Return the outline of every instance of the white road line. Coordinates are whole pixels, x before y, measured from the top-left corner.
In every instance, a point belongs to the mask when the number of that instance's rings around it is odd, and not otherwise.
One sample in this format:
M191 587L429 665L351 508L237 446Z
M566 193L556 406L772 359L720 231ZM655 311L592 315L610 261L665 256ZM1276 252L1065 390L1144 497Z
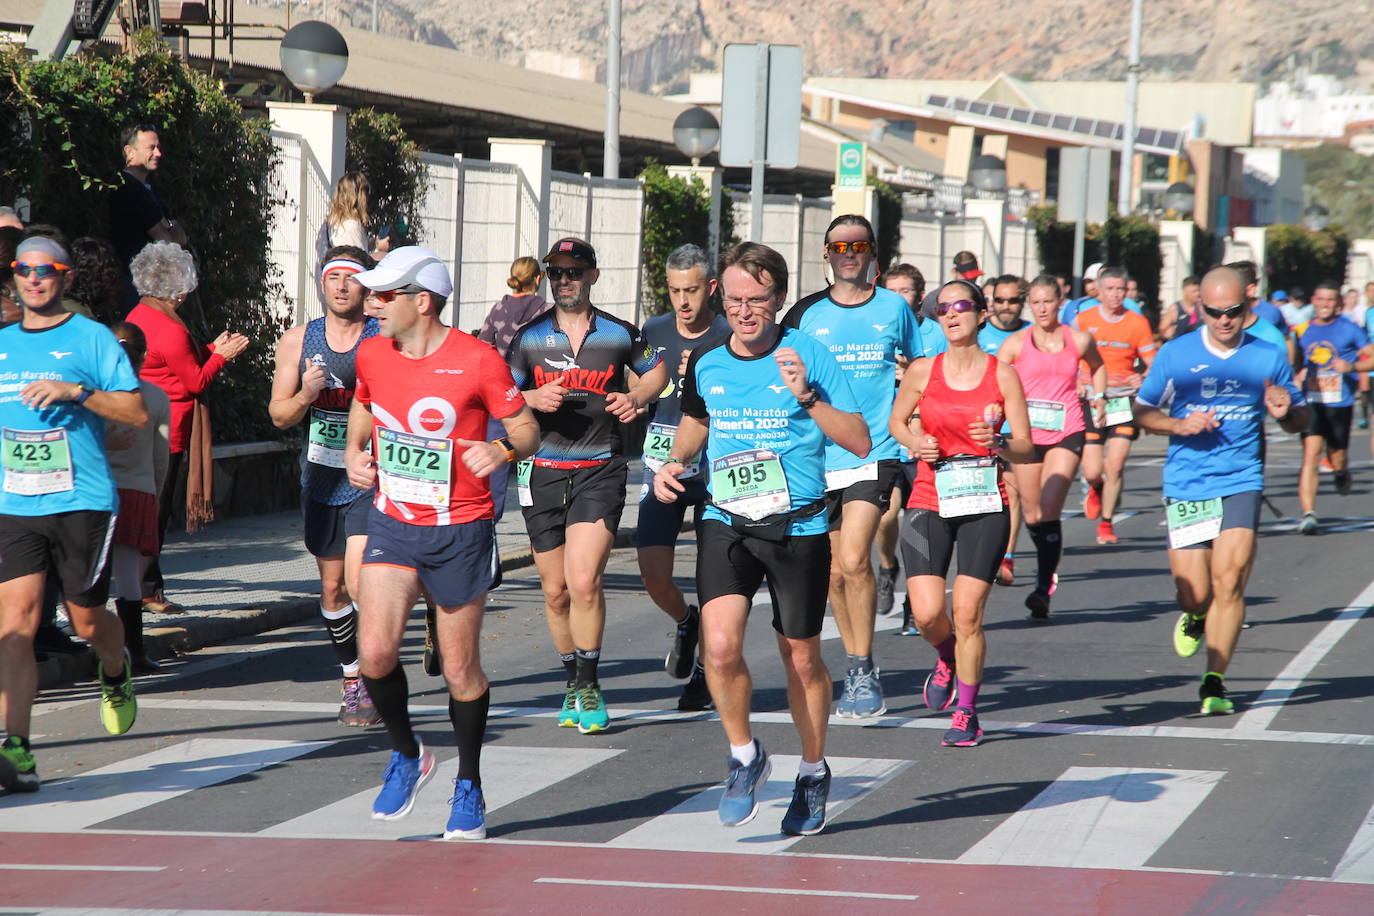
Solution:
M384 821L371 819L371 806L380 788L371 784L366 790L258 832L262 836L349 839L399 839L429 832L439 833L449 817L449 800L457 756L437 765L439 771L421 790L410 815L403 821ZM484 799L489 813L619 755L622 750L583 748L540 748L490 745L482 749L483 766L489 773L499 773L501 778L484 782Z
M1204 800L1225 773L1218 771L1206 771L1072 766L1063 775L957 859L960 864L979 864L1115 868L1131 868L1144 865Z
M980 717L983 731L1094 737L1160 738L1234 741L1238 740L1283 743L1374 747L1374 734L1309 732L1263 729L1156 725L1126 726L992 720ZM337 703L311 703L288 701L225 701L168 698L141 700L140 705L148 708L232 710L265 713L315 713L323 718L332 718L337 712ZM834 727L947 730L949 722L947 716L935 715L912 717L887 715L874 719L844 719L832 717L829 724ZM618 722L654 722L711 720L717 718L713 712L680 712L670 709L620 707L610 704L612 733ZM559 707L491 707L489 718L555 718L560 712ZM752 712L750 722L761 725L792 725L789 712ZM447 717L447 705L412 705L409 710L414 717Z
M1371 581L1358 596L1318 633L1285 667L1241 716L1232 730L1232 734L1267 730L1285 703L1334 647L1369 610L1374 601L1374 581Z
M790 802L800 757L778 755L772 758L772 775L758 791L759 812L750 823L736 828L723 828L718 818L718 807L723 789L718 785L698 793L666 812L612 839L604 845L622 848L692 851L705 849L752 854L771 854L784 851L802 838L781 835L778 826ZM866 793L873 791L912 765L912 761L875 758L826 757L833 776L826 816L832 819Z
M707 885L607 880L572 878L543 877L535 879L534 883L603 887L615 887L676 890L707 891L788 896L829 897L914 901L920 899L917 895L884 894L860 891L836 891L745 886Z
M1332 880L1366 883L1374 883L1374 808L1370 809L1360 827L1356 832L1332 875Z
M167 870L166 866L99 865L32 864L13 863L0 863L0 870L31 871L114 872L159 872Z
M264 740L195 738L76 776L44 783L42 794L31 795L11 794L0 798L0 832L75 832L201 788L220 783L327 746L326 742L297 742Z

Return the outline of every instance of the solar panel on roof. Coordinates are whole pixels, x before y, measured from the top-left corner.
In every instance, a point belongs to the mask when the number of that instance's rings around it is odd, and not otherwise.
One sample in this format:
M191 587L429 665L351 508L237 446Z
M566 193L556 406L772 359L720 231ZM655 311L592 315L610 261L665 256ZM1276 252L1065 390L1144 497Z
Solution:
M1029 123L1032 113L1030 110L1022 108L1014 108L1010 114L1010 120L1022 123Z
M1074 118L1066 115L1053 115L1053 128L1058 130L1073 131Z
M1009 106L1002 104L993 104L989 110L989 116L1004 119L1008 117L1010 110Z
M940 95L932 95L927 97L927 104L936 107L948 107L948 100L946 96Z
M1105 138L1111 138L1113 135L1113 128L1117 126L1111 122L1095 121L1090 132L1092 135Z
M1033 111L1031 114L1031 123L1037 126L1047 127L1051 125L1052 117L1051 113L1043 111Z
M973 114L986 115L991 107L989 103L984 101L979 100L970 102L966 110Z

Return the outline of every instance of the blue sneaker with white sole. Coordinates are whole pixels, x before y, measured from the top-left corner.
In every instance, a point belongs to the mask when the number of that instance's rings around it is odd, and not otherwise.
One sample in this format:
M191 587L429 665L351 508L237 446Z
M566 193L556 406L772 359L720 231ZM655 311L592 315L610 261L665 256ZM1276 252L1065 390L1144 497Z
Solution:
M402 818L410 812L421 787L433 774L436 765L434 756L421 743L419 756L414 758L408 757L394 750L383 775L383 785L373 805L372 814L373 819L394 820Z

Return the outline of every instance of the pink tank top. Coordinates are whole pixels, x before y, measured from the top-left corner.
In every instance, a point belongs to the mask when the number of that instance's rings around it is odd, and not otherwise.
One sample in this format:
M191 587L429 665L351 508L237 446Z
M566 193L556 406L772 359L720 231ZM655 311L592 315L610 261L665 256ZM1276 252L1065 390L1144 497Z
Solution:
M1060 325L1064 346L1058 353L1046 353L1035 346L1033 329L1028 329L1020 351L1013 364L1022 382L1032 425L1032 443L1036 445L1052 445L1085 429L1081 404L1077 393L1078 371L1080 355L1076 341L1068 326Z

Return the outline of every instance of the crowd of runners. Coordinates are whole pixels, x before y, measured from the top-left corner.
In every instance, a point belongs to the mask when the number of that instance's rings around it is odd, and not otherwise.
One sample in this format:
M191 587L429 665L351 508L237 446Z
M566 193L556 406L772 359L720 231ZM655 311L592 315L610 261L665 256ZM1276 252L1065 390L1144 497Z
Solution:
M955 256L953 278L931 286L910 264L879 269L874 228L860 215L834 219L820 251L831 284L785 309L790 265L772 248L745 241L714 259L692 244L667 258L668 311L639 327L594 306L599 258L587 240L566 238L512 266L511 291L474 336L444 323L454 283L441 257L417 245L371 253L354 244L329 247L318 266L324 313L280 338L268 412L278 428L300 427L304 543L319 562L321 613L342 672L341 724L385 727L392 749L372 816L403 818L437 765L408 716L409 687L399 651L412 607L427 606L426 668L445 679L459 758L445 839L486 836L480 758L491 694L478 651L485 599L500 578L495 529L512 475L543 592L546 621L567 684L557 724L593 736L615 726L598 671L607 621L603 577L627 496L631 429L644 430L636 547L646 593L674 625L664 668L684 685L679 710L715 710L730 750L719 820L730 827L754 818L771 756L750 730L752 678L742 649L751 607L769 607L802 760L781 831L804 836L823 830L831 777L824 754L830 716L873 719L887 711L882 671L912 660L874 658L875 617L903 612L903 631L928 643L923 705L951 717L944 747L979 744L978 697L988 650L981 624L993 584L1014 585L1017 535L1025 527L1037 565L1025 605L1032 620L1052 621L1066 503L1080 486L1100 544L1111 545L1130 449L1142 431L1168 436L1162 492L1180 616L1161 641L1185 658L1207 646L1199 694L1204 715L1233 712L1224 681L1242 626L1262 497L1266 420L1303 437L1302 532L1316 531L1317 470L1325 453L1337 492L1349 490L1348 443L1360 372L1374 368L1374 351L1362 327L1342 317L1339 285L1319 284L1309 317L1290 329L1278 309L1258 300L1253 264L1221 265L1190 281L1157 334L1120 267L1092 265L1085 296L1068 297L1068 277L983 276L969 252ZM61 237L28 231L13 249L13 295L23 313L0 333L0 403L4 482L0 498L0 697L7 736L0 750L0 782L9 792L39 789L28 724L37 684L32 641L53 579L76 631L98 654L101 722L112 735L128 731L137 715L129 614L107 614L110 539L126 506L120 464L149 471L139 493L164 493L166 443L139 462L116 457L157 420L136 326L105 326L64 308L74 260ZM674 584L674 552L690 507L695 527L695 595ZM818 639L828 606L845 648L844 676L831 678ZM118 595L131 603L162 534L156 531L122 577ZM146 289L139 306L173 293ZM238 352L226 335L212 349Z

